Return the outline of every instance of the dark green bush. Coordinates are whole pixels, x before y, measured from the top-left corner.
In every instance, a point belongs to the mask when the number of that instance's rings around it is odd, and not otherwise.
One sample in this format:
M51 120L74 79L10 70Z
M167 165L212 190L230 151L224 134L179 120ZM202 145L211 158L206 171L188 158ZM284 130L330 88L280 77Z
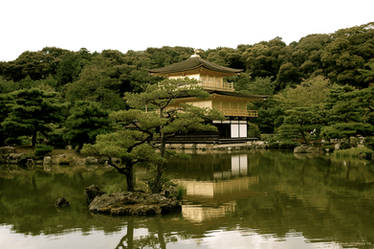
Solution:
M343 141L340 145L340 149L342 150L351 148L352 147L350 143L347 141Z
M369 148L373 150L374 150L374 137L368 137L366 138L365 139L365 145Z
M284 140L280 142L279 145L279 149L288 149L293 150L296 146L300 145L300 144L291 140Z
M248 125L248 137L253 138L260 138L260 132L259 127L255 124L249 122Z
M10 137L12 138L6 138L5 140L5 144L8 145L22 145L22 140L20 138L16 138Z
M177 187L177 191L176 196L177 200L182 200L184 195L186 194L186 190L183 186L179 185Z
M53 146L41 144L35 147L35 149L34 153L37 158L41 158L51 153L53 149Z
M67 143L64 139L64 129L56 129L54 130L48 134L48 144L56 148L65 148L67 144Z
M350 122L348 123L337 123L333 125L324 127L322 129L322 135L327 138L348 138L352 136L360 135L365 136L372 134L373 134L374 130L374 128L371 124L354 122Z

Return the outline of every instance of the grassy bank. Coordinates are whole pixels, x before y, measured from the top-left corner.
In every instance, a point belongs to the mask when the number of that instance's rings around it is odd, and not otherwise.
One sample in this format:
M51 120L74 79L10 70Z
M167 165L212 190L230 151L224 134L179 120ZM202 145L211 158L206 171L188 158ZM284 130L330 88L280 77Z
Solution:
M366 159L370 160L373 159L374 151L366 147L355 147L353 148L338 150L334 151L334 156L338 158L359 158Z

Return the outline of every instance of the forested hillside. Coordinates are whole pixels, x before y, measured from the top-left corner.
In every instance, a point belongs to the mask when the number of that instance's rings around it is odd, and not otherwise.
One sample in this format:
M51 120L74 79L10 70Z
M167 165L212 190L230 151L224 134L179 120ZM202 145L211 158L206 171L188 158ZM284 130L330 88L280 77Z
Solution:
M277 134L275 138L292 143L306 143L324 138L340 138L358 135L373 136L374 129L374 22L363 25L340 30L330 34L311 34L287 45L280 37L250 45L243 44L235 48L218 48L201 51L201 57L221 65L245 70L240 75L226 79L234 83L236 89L246 94L257 94L270 95L267 100L249 107L259 111L259 118L253 121L261 133L270 133ZM194 48L178 47L149 48L144 51L128 51L124 53L114 50L105 50L100 53L89 51L83 48L78 51L73 51L52 47L48 47L36 52L25 51L14 61L0 62L0 144L28 144L47 143L56 147L63 147L68 144L92 143L97 135L112 130L107 118L110 112L128 108L123 98L125 92L142 92L148 84L154 84L162 79L150 75L147 69L160 67L187 59L194 53Z

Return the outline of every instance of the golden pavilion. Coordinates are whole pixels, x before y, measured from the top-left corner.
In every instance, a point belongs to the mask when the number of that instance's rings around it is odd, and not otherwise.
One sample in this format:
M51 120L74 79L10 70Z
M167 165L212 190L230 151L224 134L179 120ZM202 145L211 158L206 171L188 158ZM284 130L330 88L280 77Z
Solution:
M187 60L160 68L150 69L149 72L153 75L165 77L171 79L181 79L186 77L197 80L200 86L209 93L209 98L185 97L176 99L170 107L176 107L183 103L206 108L213 108L221 112L227 119L223 121L216 120L212 122L217 127L219 132L217 139L237 140L245 141L248 137L248 122L251 118L255 118L259 115L256 110L247 110L248 102L262 100L267 96L251 95L244 95L235 91L233 83L226 82L223 77L232 76L238 74L243 70L221 66L203 59L196 53Z

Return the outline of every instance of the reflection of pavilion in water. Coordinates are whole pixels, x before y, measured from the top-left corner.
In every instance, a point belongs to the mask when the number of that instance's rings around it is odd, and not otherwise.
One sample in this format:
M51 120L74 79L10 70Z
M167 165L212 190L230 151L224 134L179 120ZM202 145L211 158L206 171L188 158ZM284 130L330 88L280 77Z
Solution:
M198 223L202 222L206 220L210 220L218 218L225 217L226 215L234 213L236 209L236 202L234 201L230 201L232 202L225 203L217 207L206 206L198 205L183 205L182 208L182 215L184 218L193 222L198 222Z
M192 201L203 201L205 205L183 205L182 210L183 217L196 222L200 222L207 219L219 218L231 213L235 212L237 199L244 198L254 194L254 193L250 191L250 186L259 182L258 176L248 176L248 161L247 154L240 155L231 155L231 170L217 172L213 172L213 180L207 181L189 180L177 180L178 184L182 185L186 190L186 199Z
M239 155L232 155L231 158L231 171L214 172L213 175L214 179L227 179L231 178L235 176L247 176L248 170L248 161L247 154L243 154Z
M250 185L258 183L258 176L248 176L248 161L247 154L242 154L240 155L231 155L231 170L219 171L212 172L213 176L212 180L206 181L202 181L189 179L185 180L186 179L177 180L177 183L183 186L186 190L187 199L194 199L198 198L219 200L233 200L244 192L248 194Z

